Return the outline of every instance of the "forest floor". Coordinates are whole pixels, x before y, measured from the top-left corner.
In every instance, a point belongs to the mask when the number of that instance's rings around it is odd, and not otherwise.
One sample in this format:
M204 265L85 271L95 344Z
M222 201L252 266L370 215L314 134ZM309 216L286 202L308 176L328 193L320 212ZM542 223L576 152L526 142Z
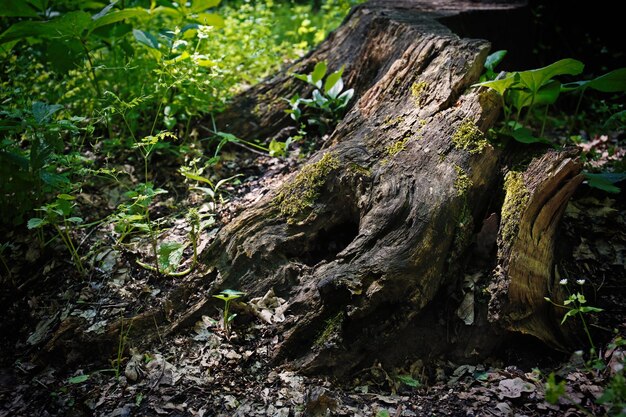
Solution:
M608 388L626 389L623 379L615 382L624 358L624 347L612 343L626 335L626 200L622 194L612 195L582 185L568 206L557 242L557 270L565 276L585 278L584 289L589 305L605 309L592 317L592 332L604 369L592 369L584 339L568 353L553 352L530 337L514 336L482 364L452 363L444 359L406 364L406 369L383 369L377 362L344 382L321 376L308 376L271 361L272 349L281 339L272 322L278 320L288 302L268 293L264 300L242 298L248 305L264 303L270 314L263 319L240 307L228 335L220 324L220 301L216 299L213 313L202 316L194 325L181 327L146 343L127 343L124 327L108 356L50 350L60 326L72 319L79 319L85 332L101 333L112 321L137 315L165 302L177 287L188 285L201 295L209 267L201 262L192 273L182 277L164 277L137 265L137 259L150 260L150 246L145 237L135 236L126 244L117 244L112 226L105 223L81 230L77 240L92 270L84 279L77 274L63 246L51 244L42 249L31 236L15 230L6 237L13 243L9 262L11 275L1 288L0 416L435 416L562 416L603 415L620 412L596 401ZM199 252L210 245L219 229L277 185L302 162L294 155L287 159L269 158L233 148L225 150L218 168L220 178L243 173L241 184L224 187L226 200L217 207L182 183L179 176L166 177L168 159L153 163L160 168L158 182L170 191L151 209L160 219L161 239L184 240L190 228L182 215L186 207L198 207L207 224L200 238ZM83 189L81 206L94 208L94 213L80 213L86 220L102 218L120 202L121 188L114 184L97 190ZM546 379L552 371L566 386L556 405L545 401ZM192 257L188 247L184 259Z

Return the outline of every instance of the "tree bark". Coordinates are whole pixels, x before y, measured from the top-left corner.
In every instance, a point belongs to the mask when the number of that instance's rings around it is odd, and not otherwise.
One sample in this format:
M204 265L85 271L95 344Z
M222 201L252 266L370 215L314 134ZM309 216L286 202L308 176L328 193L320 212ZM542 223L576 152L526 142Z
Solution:
M251 296L260 296L271 289L290 303L285 322L276 324L282 337L273 354L276 361L288 361L308 372L328 372L342 377L378 361L390 366L418 358L431 359L442 355L459 360L477 360L489 354L508 331L530 333L554 347L561 347L567 337L558 326L559 314L543 299L563 300L552 276L554 237L565 205L582 178L573 152L552 152L538 156L517 173L508 168L511 148L493 146L485 136L500 114L499 98L489 90L471 88L481 73L490 46L485 40L461 39L436 20L467 9L506 7L476 2L399 2L370 2L355 8L343 24L317 50L273 78L249 90L235 100L231 110L217 117L218 128L244 138L277 136L288 123L283 98L308 91L291 73L309 73L317 61L327 60L331 71L345 65L345 85L355 89L352 107L324 145L303 168L225 226L202 258L213 269L201 282L208 283L208 295L189 307L189 289L177 291L170 306L139 316L131 334L146 339L153 322L171 320L158 334L165 335L189 325L212 304L210 295L227 288L245 291ZM119 336L119 323L96 342L101 346Z

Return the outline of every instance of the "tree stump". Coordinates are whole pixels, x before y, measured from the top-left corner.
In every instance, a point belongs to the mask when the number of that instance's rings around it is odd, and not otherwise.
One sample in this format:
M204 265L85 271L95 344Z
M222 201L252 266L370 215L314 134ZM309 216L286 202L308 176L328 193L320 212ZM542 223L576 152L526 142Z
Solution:
M276 324L282 337L273 354L276 361L288 361L306 372L325 372L344 377L379 360L388 367L419 358L429 360L441 355L458 360L479 360L493 351L507 331L530 333L554 347L561 347L566 336L558 326L559 314L542 297L549 296L556 301L563 299L552 279L554 236L566 203L581 180L580 167L571 151L540 154L524 169L508 168L512 147L491 145L486 133L500 115L499 99L492 90L471 88L480 76L490 45L485 40L461 39L436 20L472 8L505 8L511 5L444 1L379 3L369 2L354 9L344 22L319 48L275 77L248 90L234 101L231 110L217 117L218 128L244 138L276 136L288 123L283 99L307 88L290 74L310 72L317 61L327 60L330 71L345 65L344 82L356 91L349 111L322 148L298 172L224 227L202 258L214 271L201 279L209 283L208 296L190 307L180 297L190 291L177 290L176 312L162 308L141 316L131 335L147 341L153 321L175 316L160 334L176 331L192 323L210 304L210 295L227 288L245 291L251 296L261 296L270 289L290 303L285 322ZM101 345L117 340L119 324L96 342Z

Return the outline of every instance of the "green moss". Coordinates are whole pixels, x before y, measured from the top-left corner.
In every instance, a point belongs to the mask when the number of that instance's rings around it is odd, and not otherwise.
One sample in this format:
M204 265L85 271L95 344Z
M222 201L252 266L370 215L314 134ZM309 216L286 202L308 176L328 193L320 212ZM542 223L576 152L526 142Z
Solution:
M304 166L296 176L292 182L287 183L282 186L273 201L279 208L281 215L287 217L289 223L294 221L308 210L313 207L315 201L319 196L319 192L331 171L339 168L340 164L336 156L330 153L326 153L319 161Z
M317 338L314 343L315 346L322 346L329 341L332 337L338 333L344 320L344 313L340 311L337 315L331 318L326 321L326 325L324 329Z
M422 96L425 90L428 86L428 83L424 82L425 81L421 81L419 82L414 82L411 86L411 94L413 97L417 105L421 104L422 99L423 97Z
M468 190L473 184L473 183L465 171L459 166L455 164L454 168L457 174L457 176L454 182L454 187L457 191L457 195L461 196L465 196Z
M529 194L524 182L522 173L517 171L509 171L505 177L504 188L506 192L505 198L501 210L501 235L504 241L509 242L517 235L523 209L529 199Z
M402 138L390 145L385 148L388 157L393 157L406 148L406 146L412 135L412 131L407 131Z
M466 150L471 154L481 153L489 143L485 138L484 134L480 131L473 120L467 118L463 120L458 128L452 136L452 141L456 149L461 149Z

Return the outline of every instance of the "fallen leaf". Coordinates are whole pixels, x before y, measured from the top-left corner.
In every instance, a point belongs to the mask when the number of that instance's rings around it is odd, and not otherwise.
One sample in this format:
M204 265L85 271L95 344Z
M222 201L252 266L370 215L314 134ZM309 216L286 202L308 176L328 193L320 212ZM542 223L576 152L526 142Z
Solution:
M530 383L525 381L518 377L511 379L505 379L499 382L498 388L499 390L499 398L517 398L521 397L522 393L526 392L526 393L535 391L535 386Z

